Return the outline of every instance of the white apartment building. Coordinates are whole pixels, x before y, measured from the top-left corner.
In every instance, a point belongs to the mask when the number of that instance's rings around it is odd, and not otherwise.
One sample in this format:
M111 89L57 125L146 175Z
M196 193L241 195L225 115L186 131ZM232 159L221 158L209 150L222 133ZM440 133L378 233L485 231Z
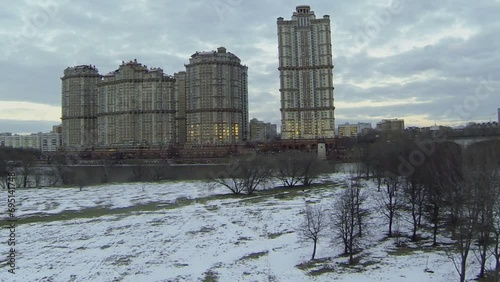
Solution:
M35 133L28 135L20 135L8 133L0 133L0 147L22 148L27 149L34 149L39 150L43 153L44 152L54 152L58 150L61 146L62 139L61 138L61 134L57 133L43 133Z

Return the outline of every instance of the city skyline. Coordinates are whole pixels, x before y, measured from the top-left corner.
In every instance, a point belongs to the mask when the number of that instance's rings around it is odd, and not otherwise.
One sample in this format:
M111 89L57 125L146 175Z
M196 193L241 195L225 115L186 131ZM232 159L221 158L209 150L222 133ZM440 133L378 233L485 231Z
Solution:
M276 19L281 16L287 18L297 5L310 5L317 16L330 15L332 30L336 118L336 124L363 122L375 123L384 118L404 118L407 126L426 126L436 123L446 125L464 124L469 121L484 121L495 120L500 102L498 73L500 67L499 40L495 37L498 26L494 17L500 10L500 1L437 3L429 1L389 1L378 4L360 0L355 4L326 1L278 1L274 2L226 0L154 3L147 0L137 4L132 1L99 3L99 10L93 1L69 4L67 0L45 0L38 3L24 2L4 5L1 30L4 35L0 43L4 51L0 56L3 66L0 72L0 132L26 133L43 131L48 132L61 118L60 79L65 67L93 64L104 74L113 71L120 62L136 59L146 65L164 69L165 73L172 75L186 63L193 52L214 50L223 45L236 54L249 69L249 119L255 118L280 125L280 102Z

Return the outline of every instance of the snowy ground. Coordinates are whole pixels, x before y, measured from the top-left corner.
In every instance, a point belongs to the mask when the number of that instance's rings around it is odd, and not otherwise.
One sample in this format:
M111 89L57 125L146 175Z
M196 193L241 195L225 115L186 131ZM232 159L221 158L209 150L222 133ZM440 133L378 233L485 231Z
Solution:
M453 265L444 252L420 248L416 251L395 247L395 239L385 240L385 225L381 213L377 210L375 201L370 200L371 216L369 234L365 239L365 247L358 265L346 266L347 258L340 256L342 249L339 244L334 244L328 235L320 240L315 263L310 263L312 243L298 241L296 229L303 217L302 212L306 202L331 207L332 200L341 189L347 176L342 173L322 177L321 181L338 183L305 190L300 189L261 193L252 197L233 197L222 188L210 189L205 182L182 182L125 184L80 188L54 188L17 190L18 216L27 220L16 228L17 271L15 275L9 274L4 263L0 266L0 281L419 281L456 281L457 277ZM366 192L372 200L377 193L373 183L366 182ZM6 240L2 239L1 251L5 254L8 250ZM3 239L9 235L2 230ZM426 267L435 273L424 272Z

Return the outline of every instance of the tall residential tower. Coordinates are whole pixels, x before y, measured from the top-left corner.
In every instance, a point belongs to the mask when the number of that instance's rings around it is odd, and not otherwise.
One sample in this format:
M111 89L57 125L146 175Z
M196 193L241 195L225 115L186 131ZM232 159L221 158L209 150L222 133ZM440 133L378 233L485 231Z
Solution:
M97 107L97 83L101 77L94 65L82 65L64 69L64 76L61 78L62 82L62 141L64 147L68 149L81 149L85 147L94 145L96 143Z
M331 138L335 137L333 70L330 18L327 14L318 20L309 6L297 6L290 20L285 20L281 17L277 19L278 32L281 110L282 120L281 139L304 139Z
M241 65L240 59L235 55L227 51L223 46L216 51L206 52L197 52L191 56L189 63L186 67L187 82L186 97L186 138L187 144L193 146L208 145L212 146L237 144L247 139L248 131L248 101L247 66Z
M105 146L128 146L132 145L159 146L159 147L173 145L175 141L175 123L174 78L165 74L162 69L158 68L149 69L135 60L127 63L123 62L117 70L109 74L103 76L103 80L97 84L98 90L98 118L97 127L98 145Z

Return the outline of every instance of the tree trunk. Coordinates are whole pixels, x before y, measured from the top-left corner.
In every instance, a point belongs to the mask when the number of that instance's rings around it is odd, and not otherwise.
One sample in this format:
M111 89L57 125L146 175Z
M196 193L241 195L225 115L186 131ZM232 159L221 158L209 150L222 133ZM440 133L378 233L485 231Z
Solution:
M349 264L352 264L353 262L353 249L354 241L353 243L354 235L354 231L352 227L351 231L352 230L350 235L349 246ZM351 226L354 227L354 225Z
M389 215L389 224L388 237L392 237L392 230L393 218L393 214L390 210Z
M437 245L437 241L438 225L438 217L439 207L435 204L434 203L433 218L433 225L434 223L433 230L433 246L435 246Z
M362 217L361 215L360 204L358 200L356 203L356 213L358 229L358 237L362 237ZM358 197L359 199L359 196Z
M362 237L362 225L361 218L358 218L358 236L361 237ZM358 217L360 217L359 215Z
M485 277L485 273L486 255L486 249L482 251L481 250L480 261L480 271L479 278L483 278Z
M462 257L461 265L460 282L465 282L466 268L467 257L466 255L463 259Z
M500 260L497 259L496 263L495 272L495 277L497 280L497 282L499 277L500 271Z
M422 210L422 205L420 205L419 210L418 216L418 220L416 221L418 221L417 226L420 227L421 227Z
M490 238L489 231L482 231L480 236L479 247L480 256L479 254L480 269L479 278L484 278L485 276L487 256L489 250L490 242Z
M317 240L314 240L314 247L312 256L311 260L314 260L315 259L316 249L317 244Z

